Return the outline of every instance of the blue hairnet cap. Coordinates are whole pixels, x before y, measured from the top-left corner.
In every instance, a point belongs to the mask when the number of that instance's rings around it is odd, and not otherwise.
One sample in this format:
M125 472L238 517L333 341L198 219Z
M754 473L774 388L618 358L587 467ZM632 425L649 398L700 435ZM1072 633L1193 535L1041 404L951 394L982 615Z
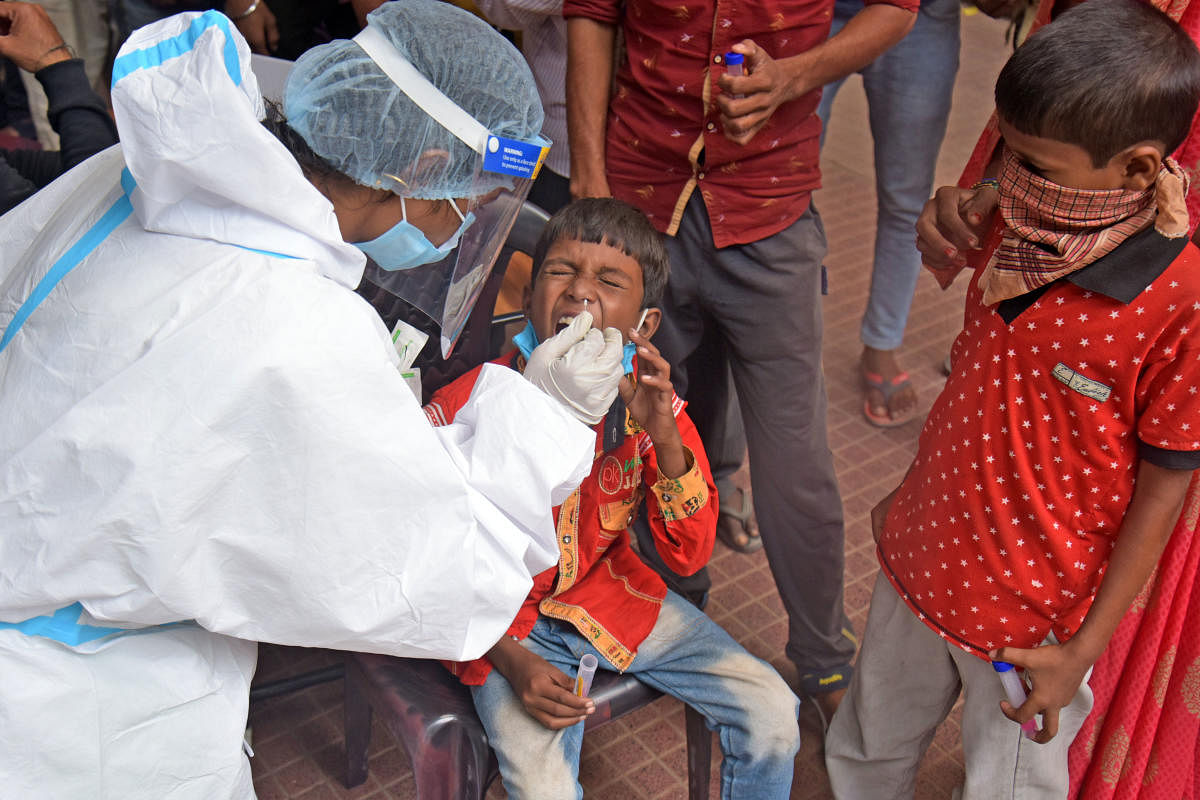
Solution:
M342 173L364 186L386 188L405 196L428 199L470 196L511 184L510 177L479 172L480 156L413 102L355 42L349 40L337 40L308 51L299 58L288 79L284 95L284 115L314 151ZM477 16L439 0L405 0L385 3L367 16L368 25L382 33L403 57L441 91L495 135L530 141L539 136L544 116L534 80L523 57L512 44Z

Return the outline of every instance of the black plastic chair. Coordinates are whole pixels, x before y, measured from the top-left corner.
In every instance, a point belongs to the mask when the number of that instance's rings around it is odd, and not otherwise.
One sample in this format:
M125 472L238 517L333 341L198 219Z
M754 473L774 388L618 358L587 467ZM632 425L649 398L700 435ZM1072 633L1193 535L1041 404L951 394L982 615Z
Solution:
M365 782L373 711L408 751L418 800L482 800L491 782L498 776L498 764L475 710L469 690L437 662L367 654L346 654L345 708L346 786L351 788ZM629 675L598 671L589 696L596 702L596 712L585 722L585 733L662 697L661 693ZM708 799L712 750L711 734L702 715L687 705L685 715L690 800Z

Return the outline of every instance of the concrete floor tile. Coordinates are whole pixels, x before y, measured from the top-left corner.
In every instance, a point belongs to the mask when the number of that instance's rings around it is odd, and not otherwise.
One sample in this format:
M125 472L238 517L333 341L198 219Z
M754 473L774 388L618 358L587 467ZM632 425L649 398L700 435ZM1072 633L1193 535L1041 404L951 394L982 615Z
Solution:
M301 758L287 765L275 773L273 777L289 796L293 796L311 788L325 779L325 774L315 761L309 758Z

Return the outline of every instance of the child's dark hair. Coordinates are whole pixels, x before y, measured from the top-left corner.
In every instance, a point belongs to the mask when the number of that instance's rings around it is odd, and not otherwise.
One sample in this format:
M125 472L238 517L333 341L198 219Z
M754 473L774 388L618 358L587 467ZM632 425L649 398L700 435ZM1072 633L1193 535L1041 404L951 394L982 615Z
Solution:
M556 242L565 239L594 244L605 244L621 251L638 262L642 270L644 294L642 308L658 305L669 276L669 260L661 235L650 223L643 213L625 202L611 198L583 198L574 201L553 215L546 225L534 249L532 256L532 275L535 280L550 247Z
M994 95L999 116L1022 133L1077 145L1089 153L1095 167L1102 167L1125 148L1147 141L1163 143L1167 156L1184 141L1200 100L1200 53L1186 33L1161 12L1138 0L1089 0L1067 12L1029 38L1008 61L998 78Z

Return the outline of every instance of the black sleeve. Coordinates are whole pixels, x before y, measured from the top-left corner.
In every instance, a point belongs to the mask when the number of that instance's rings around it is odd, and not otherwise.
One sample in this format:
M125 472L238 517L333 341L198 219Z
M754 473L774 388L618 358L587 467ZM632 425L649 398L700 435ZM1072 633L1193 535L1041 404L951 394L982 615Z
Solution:
M49 155L36 151L14 151L0 150L0 216L10 210L35 192L37 187L7 161L7 157L12 154L34 153L41 156Z
M62 173L72 168L93 155L117 142L117 130L104 101L93 91L84 72L82 59L73 59L53 64L38 71L35 75L45 90L48 100L48 117L51 125L59 135L61 159L58 171L46 180L31 179L40 188Z
M1200 451L1176 451L1159 448L1139 440L1138 447L1140 458L1165 469L1184 470L1194 470L1200 468Z

